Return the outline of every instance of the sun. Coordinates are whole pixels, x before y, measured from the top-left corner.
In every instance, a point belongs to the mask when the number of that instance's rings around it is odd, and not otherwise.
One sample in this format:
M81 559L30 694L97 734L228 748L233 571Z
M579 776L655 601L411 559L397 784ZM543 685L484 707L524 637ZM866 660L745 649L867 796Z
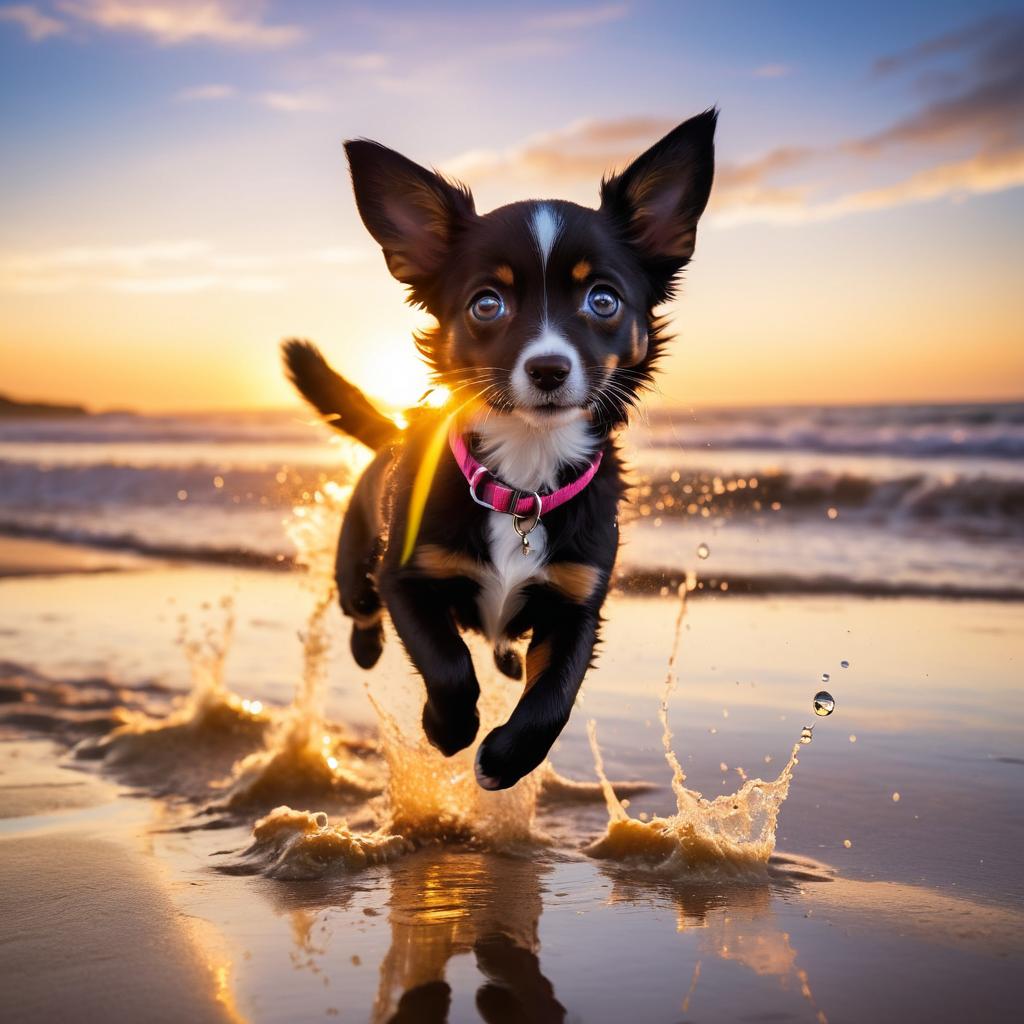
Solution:
M370 398L394 408L403 408L416 405L430 385L427 368L406 339L381 344L375 347L373 358L366 360L358 379L358 385Z

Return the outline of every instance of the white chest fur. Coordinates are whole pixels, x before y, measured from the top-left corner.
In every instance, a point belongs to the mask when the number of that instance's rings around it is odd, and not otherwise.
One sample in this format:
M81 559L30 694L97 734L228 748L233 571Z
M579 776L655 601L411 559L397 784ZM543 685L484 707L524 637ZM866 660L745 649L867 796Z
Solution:
M529 535L530 553L523 555L521 539L514 529L511 517L505 513L492 512L488 514L487 532L491 564L482 574L478 605L484 631L493 644L500 645L503 630L509 621L521 608L524 600L523 588L531 579L543 575L547 560L547 534L542 522Z
M475 427L481 441L480 460L503 482L522 489L551 490L557 486L558 472L562 465L584 463L591 458L596 443L577 409L560 421L550 418L535 422L516 414L490 414ZM488 516L487 533L491 565L483 571L478 606L484 631L493 644L501 647L504 627L523 606L523 589L531 580L544 577L548 558L548 537L542 522L529 534L530 554L523 554L521 539L514 529L511 516L492 511Z
M558 470L565 464L585 465L592 457L596 444L588 425L575 409L567 411L570 418L558 420L553 417L532 421L519 414L492 414L475 427L481 442L480 453L481 461L504 482L518 488L536 490L553 490L557 485Z

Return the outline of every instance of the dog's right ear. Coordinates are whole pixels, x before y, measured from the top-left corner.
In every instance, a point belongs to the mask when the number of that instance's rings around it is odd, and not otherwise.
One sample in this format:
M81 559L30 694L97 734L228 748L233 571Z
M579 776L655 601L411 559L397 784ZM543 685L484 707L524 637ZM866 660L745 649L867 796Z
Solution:
M473 199L468 189L416 164L395 151L368 140L354 140L345 143L358 210L367 229L381 246L390 272L398 280L410 286L418 299L417 288L425 286L440 268L448 252L453 236L462 224L475 216Z

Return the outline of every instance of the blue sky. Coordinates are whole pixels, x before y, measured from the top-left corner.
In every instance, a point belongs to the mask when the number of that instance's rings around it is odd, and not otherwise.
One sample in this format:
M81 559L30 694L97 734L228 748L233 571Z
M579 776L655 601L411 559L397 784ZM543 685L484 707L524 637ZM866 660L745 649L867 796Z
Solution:
M683 338L666 375L665 398L686 403L1008 396L1024 390L1018 289L1024 152L1021 6L949 2L866 4L646 2L559 4L386 4L44 0L0 6L0 285L2 386L33 395L152 406L268 404L285 401L274 346L286 334L314 335L354 379L395 399L412 397L422 381L407 338L415 319L355 216L339 142L348 136L370 136L469 181L482 209L527 196L557 195L592 204L601 172L626 161L684 117L715 103L721 107L716 192L676 317Z

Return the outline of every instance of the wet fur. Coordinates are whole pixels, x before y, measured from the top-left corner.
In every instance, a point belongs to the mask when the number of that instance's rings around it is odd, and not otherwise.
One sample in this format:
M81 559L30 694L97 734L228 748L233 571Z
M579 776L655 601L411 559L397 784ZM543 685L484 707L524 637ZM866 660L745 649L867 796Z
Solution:
M475 456L509 486L552 490L575 479L597 450L604 451L600 470L578 497L545 515L533 538L533 554L523 556L509 517L475 505L456 461L444 453L435 473L412 558L401 561L412 485L429 441L445 412L419 410L401 432L304 341L284 344L287 370L300 392L337 427L378 451L356 486L341 532L336 559L341 610L353 620L351 647L357 663L369 669L381 655L385 608L427 691L422 723L430 741L448 756L473 743L478 729L476 673L461 631L474 630L488 635L500 670L517 679L525 672L514 644L528 636L524 692L508 721L487 735L477 753L477 778L485 788L506 788L539 765L564 726L598 642L600 612L608 590L618 545L617 514L626 487L613 436L650 382L666 342L664 323L653 311L672 295L677 277L692 255L696 227L712 185L715 112L709 111L683 124L602 186L599 211L560 201L512 204L482 216L476 214L470 192L372 142L346 144L359 212L383 251L390 272L409 287L409 300L433 313L438 325L415 339L436 378L460 400L477 393L485 410L466 426ZM524 370L524 358L532 353L563 358L570 368L565 385L543 391ZM613 282L621 301L613 318L597 317L587 299L596 282ZM468 310L480 288L500 295L505 312L498 322L481 324Z

